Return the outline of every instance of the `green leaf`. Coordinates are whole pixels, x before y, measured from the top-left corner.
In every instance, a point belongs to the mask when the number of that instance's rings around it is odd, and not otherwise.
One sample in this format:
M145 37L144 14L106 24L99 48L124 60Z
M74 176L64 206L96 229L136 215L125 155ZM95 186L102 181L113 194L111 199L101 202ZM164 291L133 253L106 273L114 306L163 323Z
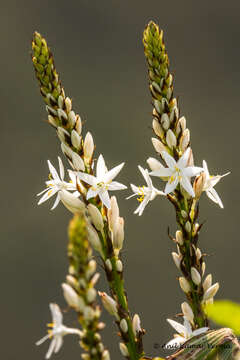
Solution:
M240 304L227 300L217 300L219 301L214 301L214 304L208 305L206 307L206 312L209 318L219 325L228 327L232 329L236 335L240 335Z

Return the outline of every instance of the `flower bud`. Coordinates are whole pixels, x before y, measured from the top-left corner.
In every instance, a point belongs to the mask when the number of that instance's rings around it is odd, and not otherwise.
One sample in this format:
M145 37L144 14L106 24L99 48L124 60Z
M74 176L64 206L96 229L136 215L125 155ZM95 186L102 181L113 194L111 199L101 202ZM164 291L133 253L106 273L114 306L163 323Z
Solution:
M89 288L87 291L86 296L88 303L92 303L95 299L96 298L96 294L97 294L95 289L93 288Z
M187 166L194 166L194 161L192 149L190 148L188 161L187 162Z
M61 94L58 98L58 106L61 110L63 107L63 102L64 100L62 95ZM51 94L47 94L47 96L48 98L48 95L52 95Z
M170 125L170 121L169 117L167 113L163 113L165 114L162 114L161 119L161 124L164 130L168 130Z
M82 312L84 308L85 305L83 299L79 296L78 295L69 284L64 283L62 284L63 294L65 299L69 306L77 310Z
M72 130L71 135L71 140L72 144L75 148L79 150L81 146L81 138L77 132L76 130Z
M68 118L67 115L65 111L59 108L58 107L57 112L58 116L60 120L64 122L65 120L65 124Z
M150 139L152 140L152 143L156 151L156 152L160 153L164 151L167 152L167 148L165 147L161 141L155 138Z
M119 346L121 353L124 357L129 357L129 353L127 347L124 343L120 343Z
M107 268L111 273L112 269L112 264L110 260L111 259L107 259L105 262Z
M203 172L198 176L196 177L193 184L193 188L195 193L195 198L198 199L199 199L203 191L205 182L206 180L206 176L205 172Z
M63 141L61 144L61 148L64 155L71 159L72 159L72 154L73 152L69 146L67 146Z
M96 269L96 261L93 259L91 259L88 264L88 266L86 272L86 276L88 279L95 273Z
M161 105L160 101L155 99L154 102L154 106L158 114L161 114Z
M124 319L121 319L120 323L120 327L123 332L123 333L127 333L128 331L128 325L126 319L122 318Z
M119 259L117 260L116 261L116 269L118 272L122 272L123 270L123 265L121 260Z
M135 314L133 318L132 324L133 328L134 335L137 337L139 332L141 332L142 331L140 322L140 318L138 314Z
M209 300L209 299L214 297L219 289L219 283L216 283L213 285L209 288L208 288L204 294L203 299L203 301Z
M50 125L51 125L55 128L59 127L58 126L58 123L55 118L51 115L48 115L48 121Z
M180 118L177 124L176 130L176 134L179 135L180 133L184 133L183 132L186 128L186 120L184 116Z
M199 285L201 282L201 277L199 273L196 268L192 267L191 268L191 273L192 281L197 285Z
M71 193L64 189L58 192L61 200L64 205L70 212L75 213L83 213L85 210L85 204L78 198Z
M176 252L172 252L172 256L175 264L178 269L180 269L180 266L182 257L178 254Z
M196 254L197 261L199 261L201 259L202 255L201 251L198 247L195 252Z
M192 309L188 303L187 302L183 302L181 305L181 307L183 314L189 322L193 324L194 322L194 315Z
M182 215L183 219L186 219L188 216L187 212L185 210L181 210L181 217Z
M70 286L74 288L77 287L78 283L76 279L71 275L67 275L66 278L67 282Z
M184 291L182 292L188 293L192 290L191 289L189 282L183 277L181 277L179 278L179 282L181 289Z
M93 138L90 132L89 131L86 135L84 142L83 149L84 154L84 158L88 164L91 160L93 155L94 149L94 145Z
M175 147L176 147L177 142L176 137L172 130L170 128L167 132L166 137L166 141L169 147L172 149Z
M179 146L181 151L184 152L187 148L189 146L190 138L190 133L189 129L185 129L180 139Z
M112 232L115 231L115 230L119 216L119 210L116 197L114 196L112 196L111 199L111 206L109 210L108 211L108 215L109 227Z
M202 276L204 276L206 268L206 264L204 261L202 264Z
M101 298L103 305L108 312L112 315L115 316L119 321L119 318L117 308L117 304L115 300L104 292L98 292Z
M122 247L124 238L124 219L120 217L119 216L116 228L116 230L113 235L112 241L115 254L118 255L118 254Z
M102 247L101 242L96 231L91 225L87 225L88 239L93 248L97 251L101 253L102 251Z
M203 288L205 293L212 285L212 274L208 274L210 275L207 275L203 283Z
M65 99L65 105L67 113L69 113L71 111L72 107L72 102L70 98L68 97L66 98Z
M159 123L159 121L155 118L154 117L152 124L153 129L156 135L161 138L164 136L164 131L162 127Z
M97 230L102 231L104 227L104 224L102 215L98 208L94 205L92 204L88 204L87 208L90 215L92 221Z
M75 126L76 122L76 118L77 118L74 112L75 111L70 111L68 114L68 120L71 127L71 128Z
M95 312L94 309L90 306L85 306L83 313L84 319L87 321L91 321L93 320L95 316Z
M63 128L59 126L58 125L57 132L58 136L61 142L68 143L69 143L70 137L69 133Z
M81 135L82 129L82 123L81 119L79 115L78 116L77 114L76 119L75 129L79 135Z
M79 171L83 171L85 170L85 166L84 162L80 156L75 152L72 152L72 163L75 170Z
M185 224L185 229L189 234L191 231L191 225L189 221L188 220Z
M183 245L184 241L183 239L183 235L181 230L177 230L176 233L176 240L179 245Z
M110 360L110 356L109 351L105 349L102 354L102 359L100 360Z

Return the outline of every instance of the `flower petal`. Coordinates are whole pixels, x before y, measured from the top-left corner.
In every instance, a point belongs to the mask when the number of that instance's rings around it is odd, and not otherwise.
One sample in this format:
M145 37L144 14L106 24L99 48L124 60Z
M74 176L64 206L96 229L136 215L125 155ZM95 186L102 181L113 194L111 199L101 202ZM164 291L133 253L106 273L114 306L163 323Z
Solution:
M207 327L203 327L201 328L200 328L196 330L195 329L192 333L192 336L196 336L206 332L210 329Z
M81 172L77 172L77 175L80 180L82 180L92 186L96 186L97 182L96 176L95 178L93 175L91 175Z
M175 160L171 155L164 151L162 152L161 153L161 154L166 163L169 168L174 170L176 165L176 161Z
M54 188L47 189L49 190L42 196L38 202L38 206L39 205L51 198L51 197L55 195L58 190L56 187Z
M55 340L56 338L55 344L54 353L57 353L60 349L61 348L63 343L63 339L62 336L58 335L57 337L55 334Z
M147 169L144 169L140 166L138 166L138 170L139 169L147 184L150 189L152 188L152 182Z
M177 163L177 167L181 169L185 168L187 165L189 159L190 151L191 150L189 146L187 149L178 161Z
M87 193L86 199L89 200L91 198L96 197L99 193L100 190L99 189L95 190L94 190L90 188Z
M59 167L60 177L62 181L64 178L64 167L62 161L60 157L58 157Z
M58 193L57 196L53 205L51 209L52 210L53 210L57 207L58 203L59 205L60 197Z
M103 182L107 183L111 181L116 177L123 167L125 163L123 163L115 167L106 173L103 178Z
M101 178L102 180L106 172L106 168L105 161L101 153L97 161L96 172L97 177L101 182Z
M99 192L99 196L103 204L109 209L111 208L111 203L109 195L107 191L105 190L103 190Z
M167 319L167 320L172 327L180 334L185 334L186 332L186 331L185 327L181 324L173 320L169 319Z
M182 174L182 177L180 181L181 186L187 191L187 193L193 197L195 197L195 194L192 186L190 181L188 177L184 176L184 174Z
M61 325L62 323L62 321L63 317L60 309L58 305L54 303L50 303L50 305L49 305L52 316L53 323L57 326Z
M224 208L223 204L216 190L212 188L207 191L206 192L207 196L214 202L218 204L221 208Z
M112 182L108 185L108 190L112 190L110 191L117 190L122 190L127 189L127 186L124 185L118 182L114 181Z
M203 168L206 175L206 180L208 180L210 176L208 168L207 163L204 159L203 162Z
M173 173L174 171L172 169L168 168L165 168L164 167L160 168L159 170L157 170L150 172L151 177L152 176L163 177L170 177Z
M167 349L176 349L180 347L185 341L186 343L186 339L185 338L180 336L176 336L175 338L171 340L166 344L165 344L164 348Z
M48 163L49 170L54 180L60 180L59 176L56 170L49 160L47 161Z
M56 339L54 336L51 342L47 353L45 357L45 359L49 359L51 356L54 350L56 343Z
M183 172L185 176L190 177L196 176L197 175L201 173L204 169L200 167L190 166L191 167L187 167L183 169L182 168L182 172Z
M172 179L168 180L168 181L165 188L165 194L167 195L169 193L174 191L177 186L179 182L178 177L176 176Z

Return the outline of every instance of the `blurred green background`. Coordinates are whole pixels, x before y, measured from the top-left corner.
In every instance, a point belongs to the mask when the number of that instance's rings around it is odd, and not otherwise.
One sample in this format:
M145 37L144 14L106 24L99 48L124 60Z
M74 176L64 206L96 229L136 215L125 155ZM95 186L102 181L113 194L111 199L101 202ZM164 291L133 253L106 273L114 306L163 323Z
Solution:
M144 165L147 158L155 155L151 142L151 108L146 68L142 44L142 32L147 22L152 19L163 28L172 71L175 75L175 95L180 96L181 114L186 116L191 133L196 164L206 158L213 173L223 173L231 169L232 174L216 186L225 206L223 211L203 196L201 207L201 220L206 222L201 234L200 248L207 253L207 273L212 271L214 280L219 281L221 286L217 297L239 301L239 175L239 136L240 52L239 48L240 28L240 1L163 1L159 0L139 1L90 1L84 0L70 1L13 1L1 1L0 21L1 73L1 208L1 244L0 258L1 290L0 302L1 324L1 358L8 360L22 359L33 360L44 359L48 343L38 348L33 343L45 334L45 325L50 319L48 303L54 301L65 307L60 284L64 280L67 269L66 247L67 243L66 228L71 215L61 206L50 213L50 201L38 208L36 194L43 189L48 172L46 159L55 163L60 150L55 133L46 123L47 117L35 78L30 58L31 38L33 31L37 30L45 36L54 53L57 68L67 94L73 98L74 108L85 122L85 129L92 131L97 147L96 155L103 153L110 167L126 160L126 165L119 178L124 183L143 183L137 168L138 164ZM148 331L144 338L145 350L149 356L159 355L159 350L154 349L154 343L163 344L173 333L165 319L180 311L180 303L185 299L176 280L178 273L169 254L176 249L166 235L168 224L173 234L176 229L174 210L166 200L159 198L149 205L141 219L132 214L137 205L135 200L124 201L130 190L118 194L122 214L126 221L126 235L124 252L126 285L131 310L140 314L143 327ZM103 337L112 354L112 359L120 359L116 329L110 316L104 312L103 317L107 324ZM80 359L76 338L66 337L63 349L54 359ZM65 321L67 325L76 326L75 318L68 315ZM99 283L99 290L107 289L103 277ZM155 186L162 186L154 179Z

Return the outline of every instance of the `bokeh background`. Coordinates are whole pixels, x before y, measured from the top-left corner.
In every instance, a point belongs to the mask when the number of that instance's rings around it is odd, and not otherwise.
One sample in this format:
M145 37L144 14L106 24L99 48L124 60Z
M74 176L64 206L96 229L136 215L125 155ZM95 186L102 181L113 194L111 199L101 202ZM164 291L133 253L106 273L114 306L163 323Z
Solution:
M1 242L0 259L1 291L0 302L1 336L0 356L6 360L25 359L43 360L48 344L37 348L34 344L45 332L45 325L50 319L48 303L54 301L65 307L60 285L67 271L66 247L67 243L66 227L71 216L61 205L54 212L50 212L50 202L38 207L36 193L43 189L48 172L46 159L55 162L60 150L55 133L46 123L47 117L34 75L30 57L31 37L34 30L41 32L47 39L54 53L57 67L67 94L73 98L75 109L85 121L85 128L93 132L98 154L103 153L110 167L124 160L128 161L119 179L126 184L143 182L136 166L155 154L151 142L151 101L147 84L147 75L142 43L142 32L146 23L153 18L163 28L172 70L175 75L175 94L180 96L181 113L186 116L191 132L196 163L206 158L213 173L222 173L230 169L233 173L217 186L225 206L223 211L203 196L201 208L201 220L206 222L201 235L201 248L208 253L207 269L221 285L217 298L230 298L239 302L239 191L240 73L239 69L240 1L211 1L171 0L128 1L106 0L51 1L9 0L1 2L0 20L1 124ZM124 201L128 191L118 194L122 215L126 220L126 234L124 255L126 284L131 310L140 314L143 326L148 331L144 338L147 355L154 356L159 354L154 345L163 343L173 335L165 319L177 313L184 298L176 280L178 274L170 255L175 248L167 236L167 226L175 232L174 210L165 199L155 199L140 219L132 214L136 206L135 200ZM108 324L103 336L115 360L120 359L116 329L110 316L104 312L103 318ZM66 337L64 347L55 359L80 359L76 338ZM75 318L67 315L65 321L67 325L76 326ZM107 289L103 277L99 283L99 289ZM155 185L161 186L155 178Z

